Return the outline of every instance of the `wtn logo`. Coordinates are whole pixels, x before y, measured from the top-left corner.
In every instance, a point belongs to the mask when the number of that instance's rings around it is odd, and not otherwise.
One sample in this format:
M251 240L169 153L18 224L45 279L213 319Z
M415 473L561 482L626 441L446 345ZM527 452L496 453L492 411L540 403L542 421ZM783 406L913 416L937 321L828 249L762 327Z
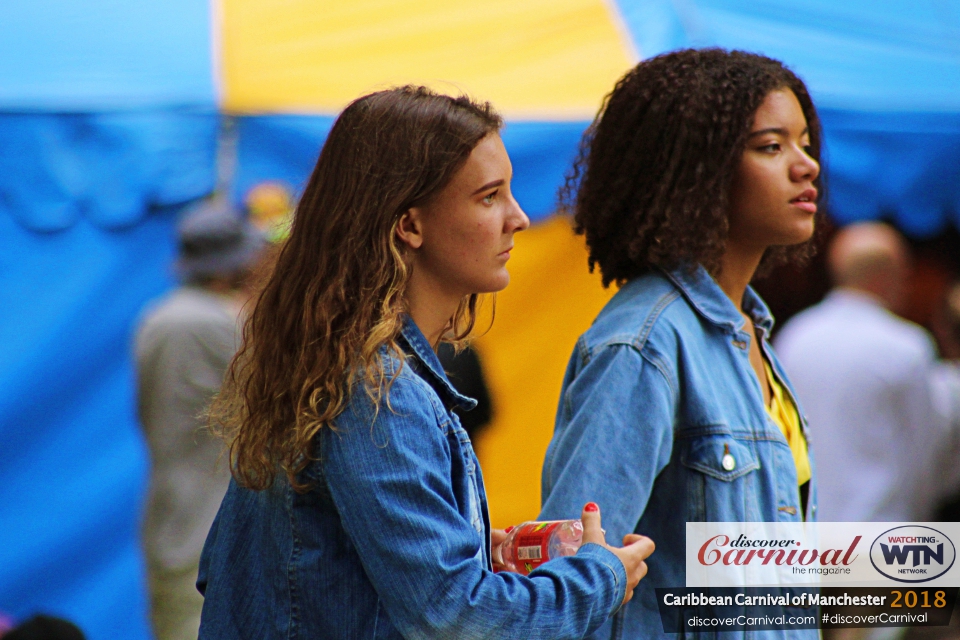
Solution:
M875 540L871 547L870 557L873 565L880 573L891 579L902 582L923 582L932 580L946 573L951 567L955 559L955 550L951 541L939 531L924 526L900 526L885 532Z
M941 565L943 564L943 543L938 543L935 551L925 544L901 545L889 545L881 543L880 545L885 563L889 565L895 563L902 565L906 563L911 554L913 554L913 561L912 566L916 567L921 564L921 558L924 565L929 565L932 560ZM930 542L935 542L936 538L929 538Z

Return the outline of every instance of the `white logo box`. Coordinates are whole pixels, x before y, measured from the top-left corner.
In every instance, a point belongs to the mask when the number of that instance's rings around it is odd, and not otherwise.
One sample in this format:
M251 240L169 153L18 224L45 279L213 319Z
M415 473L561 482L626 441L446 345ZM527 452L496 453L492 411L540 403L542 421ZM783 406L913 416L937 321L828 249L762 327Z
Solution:
M797 523L686 523L686 587L825 586L876 587L902 586L960 587L960 565L956 565L956 544L960 544L960 523L912 522L866 523L840 522Z

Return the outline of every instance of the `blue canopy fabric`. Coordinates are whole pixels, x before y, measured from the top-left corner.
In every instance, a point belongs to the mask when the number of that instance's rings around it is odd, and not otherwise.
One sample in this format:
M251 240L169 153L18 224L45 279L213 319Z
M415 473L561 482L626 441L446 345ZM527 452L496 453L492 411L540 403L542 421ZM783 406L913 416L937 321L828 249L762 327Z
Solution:
M960 112L894 112L854 111L825 108L819 110L825 132L825 159L829 213L839 224L888 217L904 232L918 238L929 237L943 231L949 224L960 229Z
M81 218L67 229L53 233L36 233L8 215L0 215L0 309L0 398L0 439L4 446L0 486L0 610L19 619L41 612L68 618L78 624L91 640L150 638L146 620L146 590L138 533L148 462L135 413L131 351L132 328L143 304L172 286L169 264L175 252L174 229L179 208L152 209L137 225L107 230Z
M130 336L140 308L174 284L169 268L175 252L175 225L180 206L210 192L214 186L218 115L209 111L160 110L62 114L36 113L0 114L0 309L0 438L6 449L0 472L0 552L0 610L21 619L39 611L63 616L77 623L91 640L150 638L146 617L146 593L138 531L148 465L135 411Z
M237 154L236 173L234 177L232 195L236 202L242 202L248 191L258 183L268 179L282 182L299 195L302 191L313 168L323 143L334 120L333 116L272 115L236 118Z
M98 113L0 113L0 136L4 151L0 156L0 215L9 215L29 230L40 232L64 231L82 218L103 229L119 229L137 224L151 207L180 204L211 192L215 182L215 162L219 116L210 110L138 110Z
M0 111L93 112L142 108L216 108L216 96L212 10L214 3L194 0L165 0L161 2L129 2L121 0L31 0L27 2L8 1L0 4Z
M737 1L733 0L650 0L640 3L621 0L617 4L643 58L679 48L713 46L759 52L787 63L811 85L819 106L864 111L956 111L960 106L960 8L954 3L931 0L847 0L843 1L813 0L799 4L786 4L772 0Z
M0 439L5 447L0 476L0 611L21 620L40 611L76 622L90 640L149 639L144 568L138 532L149 463L134 408L131 332L142 306L174 285L169 266L175 252L175 225L181 205L213 190L219 121L211 63L210 5L189 0L147 3L38 0L0 5L0 309Z

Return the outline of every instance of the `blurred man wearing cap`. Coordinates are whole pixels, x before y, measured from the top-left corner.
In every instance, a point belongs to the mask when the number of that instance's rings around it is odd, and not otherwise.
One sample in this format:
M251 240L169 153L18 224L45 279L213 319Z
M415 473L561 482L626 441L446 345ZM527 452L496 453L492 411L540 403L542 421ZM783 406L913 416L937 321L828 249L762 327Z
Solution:
M203 599L195 589L200 552L230 478L222 443L205 430L202 415L223 381L224 373L237 348L241 310L249 295L250 274L265 246L264 235L224 202L208 201L186 212L179 226L179 256L175 266L183 285L146 309L137 331L135 349L138 383L138 410L150 451L152 467L149 495L142 535L148 567L152 624L158 640L197 639Z
M956 481L954 465L957 410L953 397L957 390L957 369L937 361L932 339L924 329L894 314L902 308L910 266L909 251L903 239L892 227L879 223L859 223L841 229L828 249L828 266L836 287L824 301L789 320L775 341L778 354L796 389L809 423L816 459L819 488L819 521L910 521L931 519L937 503Z

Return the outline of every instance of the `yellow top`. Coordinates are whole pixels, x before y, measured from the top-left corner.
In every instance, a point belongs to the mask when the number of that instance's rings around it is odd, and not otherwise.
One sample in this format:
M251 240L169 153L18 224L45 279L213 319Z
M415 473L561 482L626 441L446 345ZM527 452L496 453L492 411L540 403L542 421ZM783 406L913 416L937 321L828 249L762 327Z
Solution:
M811 472L807 444L802 432L798 412L792 401L786 394L774 375L770 365L764 360L765 371L772 391L770 405L765 409L784 435L791 449L797 472L798 486L810 480Z

